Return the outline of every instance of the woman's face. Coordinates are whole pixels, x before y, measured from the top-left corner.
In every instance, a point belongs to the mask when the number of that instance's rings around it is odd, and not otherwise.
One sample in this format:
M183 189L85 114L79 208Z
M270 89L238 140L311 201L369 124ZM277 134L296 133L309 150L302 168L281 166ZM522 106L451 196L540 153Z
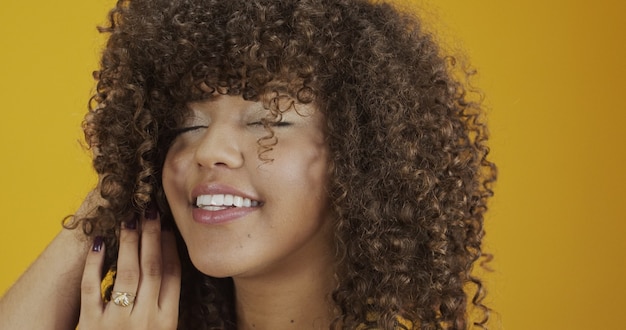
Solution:
M320 258L328 259L330 248L329 214L326 187L328 168L328 153L323 134L323 116L311 105L296 104L297 112L291 109L283 114L281 122L272 125L278 143L260 157L258 140L269 134L260 121L268 115L260 102L247 101L238 96L219 96L212 100L197 102L189 104L192 114L184 126L185 130L177 136L168 152L163 169L163 186L176 223L186 243L192 262L201 272L215 277L260 275L302 266Z

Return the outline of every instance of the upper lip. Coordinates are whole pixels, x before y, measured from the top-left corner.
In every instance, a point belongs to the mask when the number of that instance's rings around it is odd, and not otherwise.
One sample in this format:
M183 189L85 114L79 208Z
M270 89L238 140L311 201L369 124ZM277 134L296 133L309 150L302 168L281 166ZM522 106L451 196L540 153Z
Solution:
M254 196L250 194L245 193L233 187L224 184L218 183L211 183L207 184L199 184L192 190L191 203L195 205L198 196L203 195L210 195L225 194L238 196L249 199L254 201L263 202L259 198Z

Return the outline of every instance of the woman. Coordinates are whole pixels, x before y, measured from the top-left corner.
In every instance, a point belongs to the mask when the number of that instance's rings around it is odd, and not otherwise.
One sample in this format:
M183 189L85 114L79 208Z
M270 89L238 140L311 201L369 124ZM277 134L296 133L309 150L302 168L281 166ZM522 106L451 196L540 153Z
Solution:
M483 217L496 169L487 159L486 131L480 106L467 98L462 83L454 78L454 61L443 56L432 36L423 31L419 21L387 4L355 0L257 1L121 0L110 14L109 38L96 79L99 85L84 127L87 141L95 151L94 166L102 179L96 194L66 227L80 226L93 241L90 252L74 252L63 268L73 278L57 285L37 305L57 313L51 322L70 326L77 316L78 277L82 277L79 327L84 328L279 329L399 329L463 329L469 327L468 304L484 311L477 324L486 323L488 309L480 303L484 295L481 280L470 275L473 264L482 256ZM2 309L17 324L26 318L6 307L8 300L25 301L38 268L56 270L40 259L4 298ZM45 253L58 260L62 245L85 249L65 232ZM100 281L106 272L104 303L100 295ZM463 291L473 282L473 298Z

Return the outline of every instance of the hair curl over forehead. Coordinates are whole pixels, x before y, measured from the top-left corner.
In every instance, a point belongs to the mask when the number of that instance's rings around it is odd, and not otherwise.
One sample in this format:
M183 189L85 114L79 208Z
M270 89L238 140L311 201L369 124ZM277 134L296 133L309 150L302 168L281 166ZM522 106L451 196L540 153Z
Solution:
M419 20L386 3L355 0L120 0L110 13L108 26L101 30L110 34L96 78L98 87L84 125L87 142L97 150L93 165L101 177L100 190L108 203L93 218L81 219L84 230L92 235L104 235L107 240L107 265L115 264L119 223L142 211L150 200L157 200L165 222L173 221L162 192L160 173L172 132L186 116L186 103L220 94L239 95L245 99L263 101L271 111L274 98L287 96L301 103L314 103L326 118L327 141L331 156L329 194L336 220L335 233L338 284L331 297L338 314L332 327L397 329L399 316L420 329L463 329L469 327L468 305L477 307L486 314L477 321L485 324L488 310L481 302L484 293L480 279L471 276L472 265L482 256L483 220L495 175L495 166L487 160L487 134L480 105L467 99L465 86L454 75L454 59L443 56L434 38L424 31ZM181 299L180 328L217 329L234 327L232 284L228 279L214 279L199 273L191 264L180 241L184 280ZM473 299L463 289L474 283Z

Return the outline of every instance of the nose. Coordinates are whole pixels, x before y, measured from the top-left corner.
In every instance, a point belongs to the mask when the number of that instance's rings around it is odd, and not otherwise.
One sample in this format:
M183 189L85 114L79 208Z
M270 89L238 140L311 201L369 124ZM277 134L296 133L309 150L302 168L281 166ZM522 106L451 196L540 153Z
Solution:
M216 123L212 123L206 130L195 151L195 158L198 166L208 168L214 168L218 167L229 168L238 168L244 165L244 158L236 130L236 128L226 124Z

